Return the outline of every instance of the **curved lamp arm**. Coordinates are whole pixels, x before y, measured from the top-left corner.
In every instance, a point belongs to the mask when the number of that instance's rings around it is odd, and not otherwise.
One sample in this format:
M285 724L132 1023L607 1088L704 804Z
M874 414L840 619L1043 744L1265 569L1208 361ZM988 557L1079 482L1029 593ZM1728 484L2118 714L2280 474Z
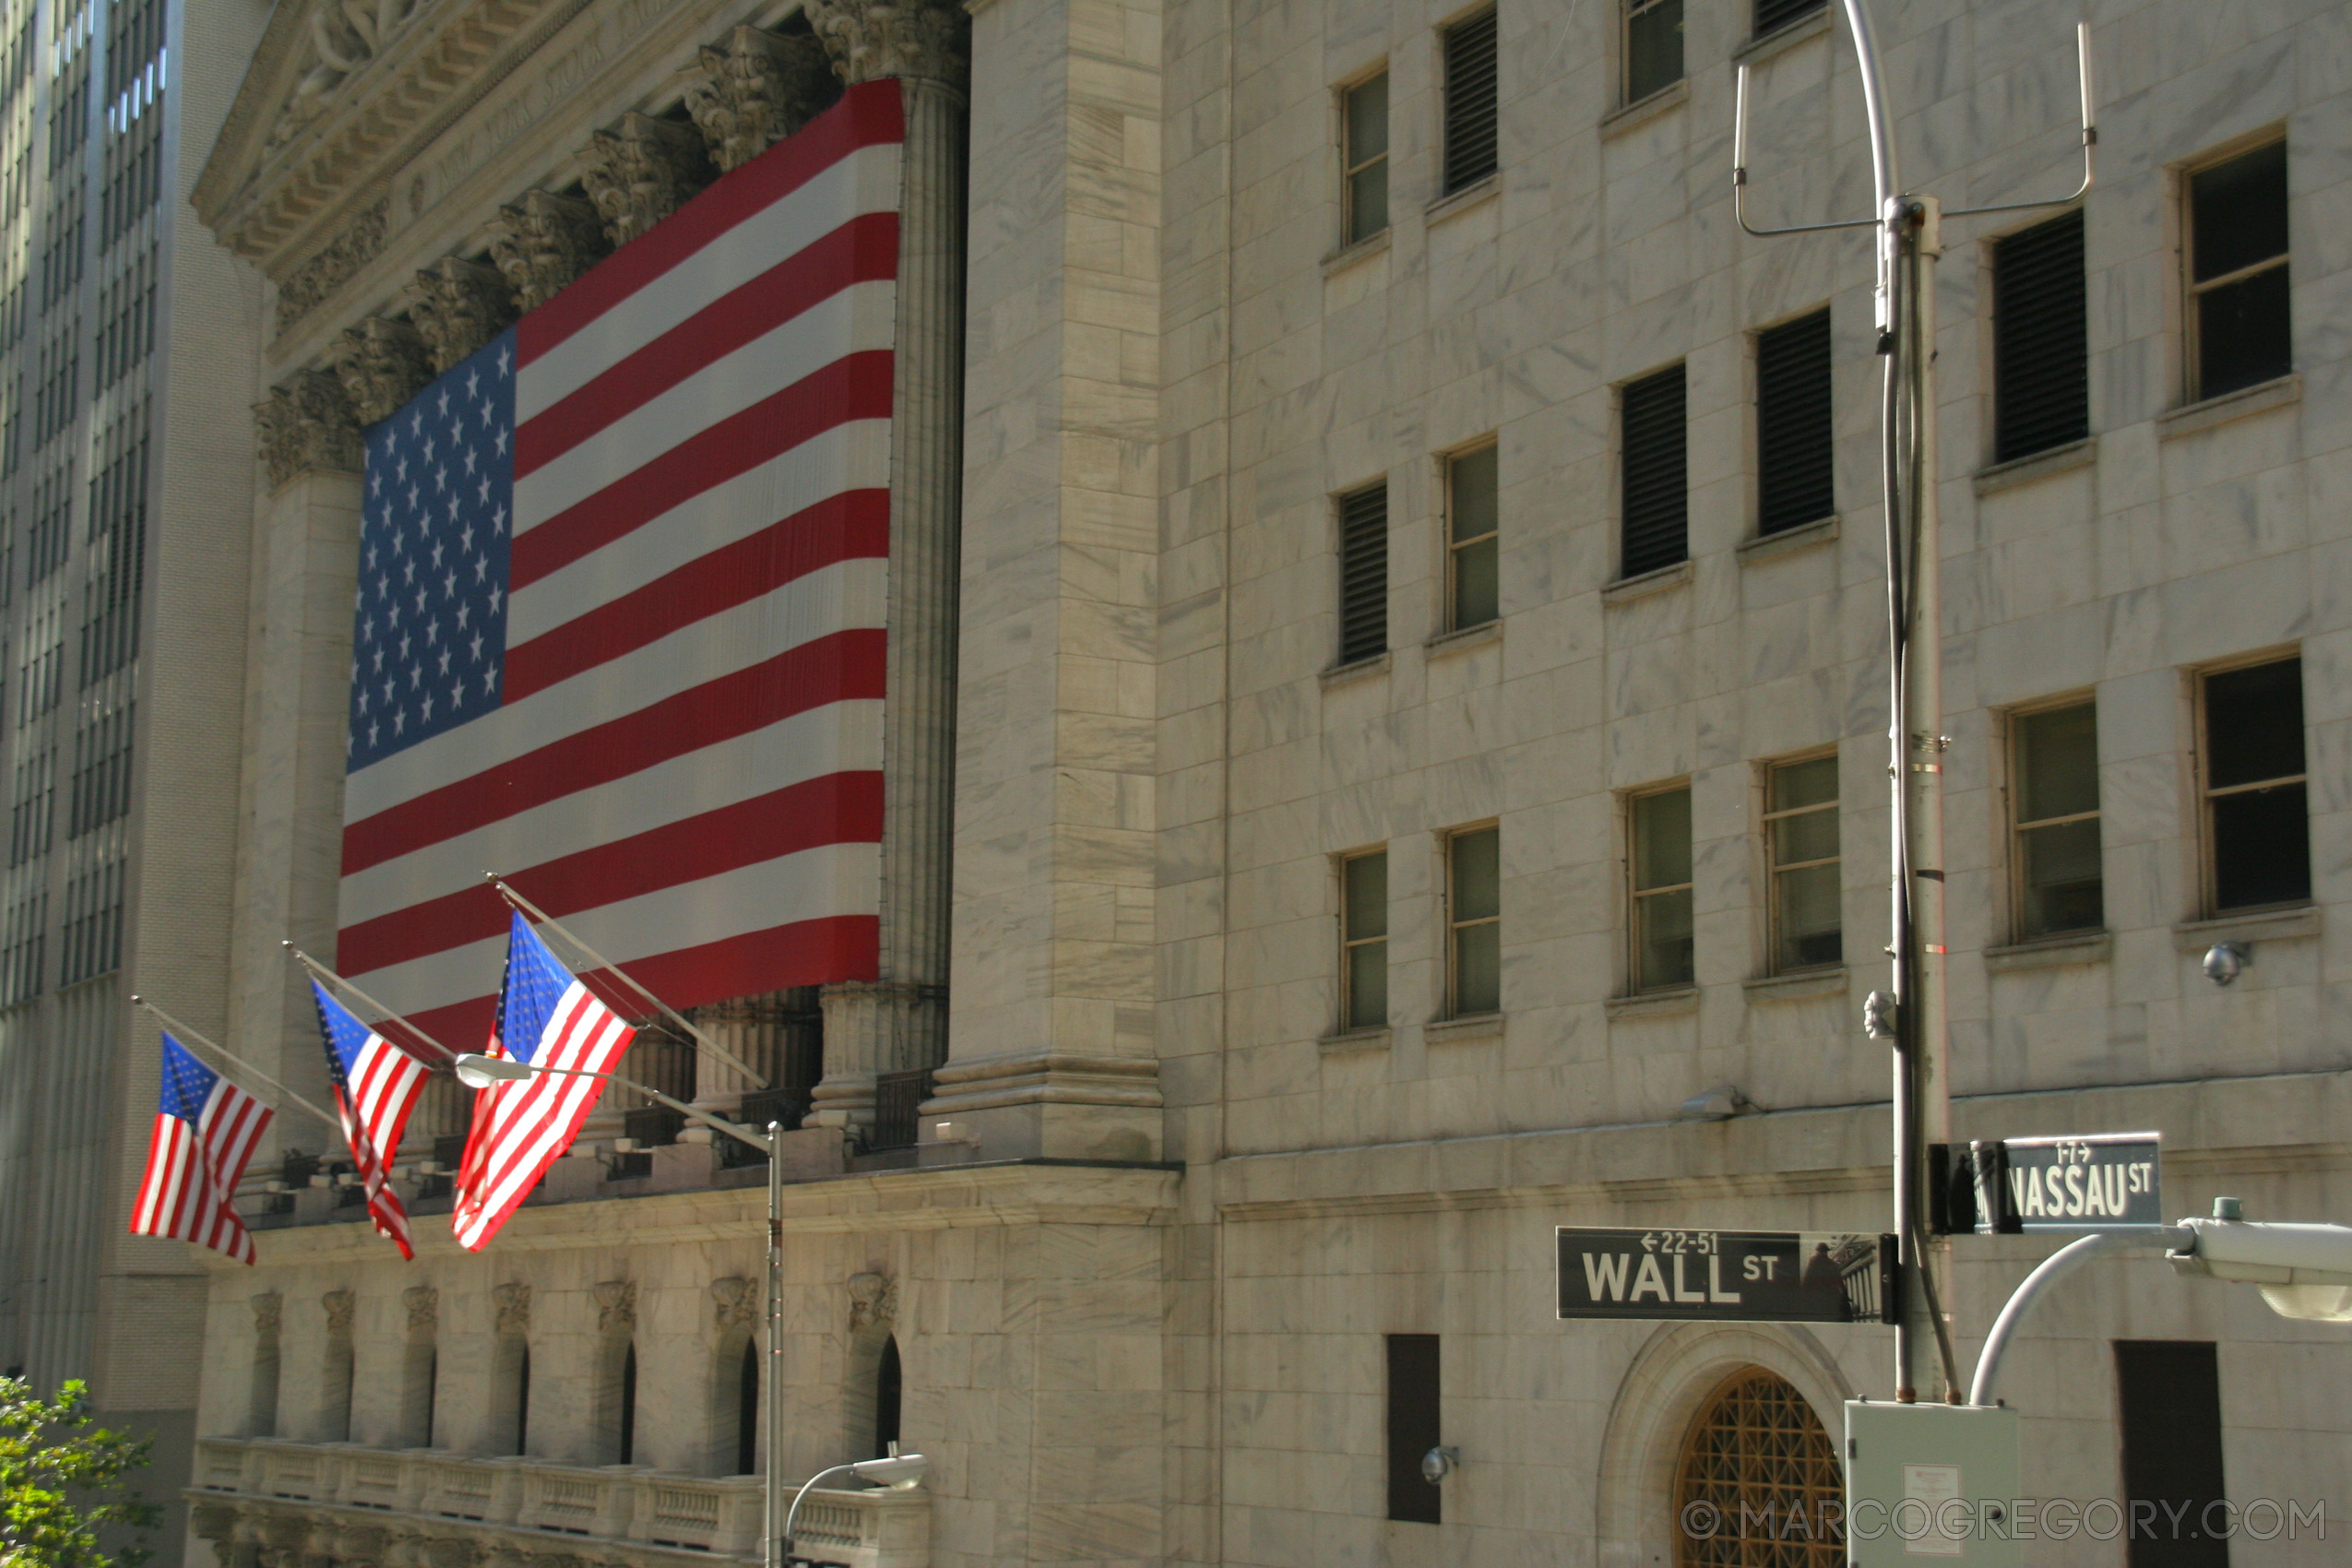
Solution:
M478 1089L501 1081L517 1081L535 1074L597 1078L617 1084L643 1094L693 1120L724 1133L765 1153L772 1153L771 1142L738 1124L706 1112L641 1083L614 1073L543 1066L512 1058L469 1053L457 1057L453 1068L462 1083Z
M788 1552L797 1514L807 1493L825 1479L849 1471L894 1490L903 1490L919 1484L927 1468L927 1459L921 1455L898 1455L895 1453L886 1457L834 1466L817 1472L798 1491L788 1512L780 1533Z

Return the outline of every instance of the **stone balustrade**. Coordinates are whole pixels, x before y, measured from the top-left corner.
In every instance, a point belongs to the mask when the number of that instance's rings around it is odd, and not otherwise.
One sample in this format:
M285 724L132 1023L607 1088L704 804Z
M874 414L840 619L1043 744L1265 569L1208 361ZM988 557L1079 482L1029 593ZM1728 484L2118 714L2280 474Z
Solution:
M759 1477L699 1478L634 1466L576 1467L511 1457L483 1458L429 1449L389 1451L346 1443L309 1443L264 1439L201 1441L187 1496L195 1532L211 1542L223 1568L645 1568L718 1559L758 1561L764 1496ZM813 1491L802 1510L795 1556L844 1568L928 1568L930 1494L918 1487L905 1491Z

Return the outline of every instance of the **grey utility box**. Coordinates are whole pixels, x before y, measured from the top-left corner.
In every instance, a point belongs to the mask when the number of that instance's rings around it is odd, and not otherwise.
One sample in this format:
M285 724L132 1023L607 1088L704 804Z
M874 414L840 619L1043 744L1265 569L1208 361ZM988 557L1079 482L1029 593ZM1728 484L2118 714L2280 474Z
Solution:
M1847 1402L1846 1490L1848 1562L1859 1568L2013 1568L2022 1562L2013 1517L2021 1485L2017 1412L2002 1408L1864 1401Z

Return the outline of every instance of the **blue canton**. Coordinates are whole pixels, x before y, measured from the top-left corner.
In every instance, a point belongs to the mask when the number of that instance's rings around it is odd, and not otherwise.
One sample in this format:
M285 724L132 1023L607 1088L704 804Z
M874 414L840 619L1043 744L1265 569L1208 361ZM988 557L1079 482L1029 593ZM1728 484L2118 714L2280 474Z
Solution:
M161 1059L160 1111L196 1125L219 1079L172 1036L165 1032L161 1037Z
M347 771L352 772L495 709L502 702L513 477L515 333L512 327L434 381L404 409L368 431L354 633Z
M550 1018L575 979L552 955L518 911L512 915L505 974L501 996L498 1038L505 1055L527 1062L535 1060Z

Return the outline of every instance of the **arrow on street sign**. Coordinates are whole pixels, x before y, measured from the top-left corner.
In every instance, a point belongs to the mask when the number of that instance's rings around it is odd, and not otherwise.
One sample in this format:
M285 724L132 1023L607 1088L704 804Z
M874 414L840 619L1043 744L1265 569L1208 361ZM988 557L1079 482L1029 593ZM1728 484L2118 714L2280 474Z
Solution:
M2159 1185L2160 1135L2155 1131L1992 1140L1930 1147L1930 1194L1942 1198L1942 1212L1931 1216L1931 1228L1942 1233L2092 1233L2160 1229L2166 1226Z
M1558 1316L1589 1318L1850 1323L1884 1320L1892 1294L1885 1277L1895 1263L1893 1236L1697 1229L1562 1227L1558 1229Z

